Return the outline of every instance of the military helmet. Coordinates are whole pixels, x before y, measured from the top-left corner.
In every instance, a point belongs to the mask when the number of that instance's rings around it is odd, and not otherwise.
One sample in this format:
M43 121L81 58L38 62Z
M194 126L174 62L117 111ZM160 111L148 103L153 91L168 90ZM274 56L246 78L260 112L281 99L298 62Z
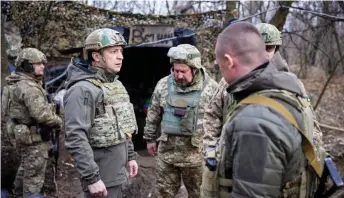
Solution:
M17 67L21 67L25 60L32 64L35 63L46 63L47 61L46 57L42 52L35 48L24 48L19 54L16 59L15 62L15 66Z
M268 45L281 45L282 43L281 32L273 25L266 23L260 23L255 25L258 30L259 30L262 35L264 39L265 44Z
M84 45L85 58L87 61L87 53L92 50L97 51L107 47L116 46L122 46L127 45L127 44L123 36L117 31L112 29L106 28L101 28L103 29L98 29L89 34L86 39Z
M186 64L191 67L198 69L202 67L201 62L201 55L199 51L195 46L188 44L181 44L175 47L171 47L168 52L167 56L170 57L170 62L173 63L179 61L180 61Z

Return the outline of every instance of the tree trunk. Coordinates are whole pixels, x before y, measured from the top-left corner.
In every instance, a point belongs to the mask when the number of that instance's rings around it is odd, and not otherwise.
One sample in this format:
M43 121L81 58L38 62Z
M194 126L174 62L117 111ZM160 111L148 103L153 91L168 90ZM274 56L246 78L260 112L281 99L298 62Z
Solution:
M331 68L333 68L324 86L314 107L314 110L316 110L316 109L320 103L323 96L325 92L327 87L334 76L337 68L342 63L344 63L343 58L343 56L340 45L340 41L339 36L335 28L334 22L332 25L334 36L336 42L337 48L340 58L338 62L333 65L332 62L333 64L332 60L329 61L331 65Z
M289 9L287 8L279 8L276 12L272 19L271 18L270 24L272 24L276 26L280 31L283 30L283 27L285 23L287 16L289 12ZM279 1L280 5L289 6L291 6L294 1Z
M227 13L226 11L225 17L224 24L226 24L231 20L235 18L238 18L238 12L236 8L236 1L226 1L226 7ZM222 77L221 73L217 67L217 72L215 72L216 78L215 80L218 82L220 81Z
M226 9L227 11L225 15L225 20L226 22L238 16L236 9L236 1L226 1Z

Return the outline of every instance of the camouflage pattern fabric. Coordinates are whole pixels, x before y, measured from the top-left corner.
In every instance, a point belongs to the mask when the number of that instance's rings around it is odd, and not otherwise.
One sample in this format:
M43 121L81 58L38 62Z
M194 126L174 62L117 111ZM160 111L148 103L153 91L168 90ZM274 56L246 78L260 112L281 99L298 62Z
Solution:
M15 187L15 191L17 195L28 193L39 193L44 182L45 169L48 156L48 148L47 143L42 142L40 135L34 131L26 130L39 123L51 127L61 127L62 121L53 111L47 100L46 93L41 86L41 83L32 77L20 72L14 72L6 78L9 90L8 113L9 119L7 124L13 130L16 142L16 147L20 148L21 156L21 165L16 176ZM21 129L25 129L28 133L22 133L23 137L17 137L21 135L15 132L14 128ZM21 142L26 136L26 140L32 140L25 143Z
M323 139L322 141L323 134L321 129L319 125L317 124L319 123L317 119L316 113L314 112L313 107L310 101L310 99L308 99L307 102L309 107L313 113L313 118L314 118L313 122L314 126L313 129L313 144L315 147L316 148L323 146ZM303 95L308 98L309 97L307 92L302 81L298 79L298 82L297 82L301 88Z
M172 164L178 167L192 167L201 166L202 158L200 152L202 148L202 138L204 134L203 127L203 118L204 112L210 102L211 98L217 87L217 83L213 80L202 70L203 72L199 74L205 76L202 78L192 86L187 87L184 89L176 86L175 90L180 93L188 92L202 89L204 78L208 78L208 83L202 92L199 104L198 121L197 119L196 131L194 135L190 137L178 136L169 136L162 131L160 136L157 140L156 133L157 127L161 122L163 110L166 104L166 97L168 93L168 76L159 81L153 93L151 105L149 108L146 120L146 125L144 129L144 139L150 142L160 141L158 152L160 158L167 163Z
M208 145L215 145L221 134L223 124L224 124L225 120L224 120L227 114L228 108L233 102L233 100L225 89L228 87L228 83L222 78L216 91L214 95L211 100L209 105L205 112L204 117L204 124L203 122L204 131L203 144L205 149Z
M266 23L260 23L255 25L256 27L262 35L266 45L282 45L282 39L280 31L273 25Z
M9 85L8 87L7 85L2 88L1 103L1 114L3 118L5 116L8 115L8 111L9 99Z
M103 29L98 29L94 31L86 38L84 48L84 57L87 59L88 58L87 51L92 50L96 50L96 51L107 47L116 46L122 46L127 45L127 44L123 36L117 31L107 28L101 28Z
M206 109L204 117L204 130L205 136L204 134L203 141L204 147L210 145L214 145L221 136L222 127L225 121L227 114L230 110L230 107L235 105L236 103L231 95L230 96L226 90L228 86L227 82L222 78L219 83L219 87L216 91L211 101L208 109ZM317 126L317 122L316 117L314 121L315 125L313 131L313 140L315 146L320 146L323 144L322 139L322 132L319 126ZM278 70L288 70L288 64L282 65L280 59L282 58L279 53L276 53L271 61L274 63ZM297 84L298 83L304 95L307 96L307 93L303 84L301 80L298 80Z
M89 138L89 143L93 148L107 147L115 145L126 141L127 137L131 137L131 133L137 132L137 124L134 110L129 98L129 96L125 88L121 82L117 80L113 82L109 83L102 83L101 81L93 79L89 79L87 80L98 86L102 89L104 96L103 100L105 112L97 116L94 120L94 124L90 131Z
M22 64L24 60L28 60L31 63L43 63L47 62L46 56L40 51L38 49L32 48L24 48L19 54L15 61L15 65L16 67L20 67Z
M61 127L62 121L60 117L54 113L53 109L48 102L45 90L41 87L41 82L37 82L34 78L27 75L23 73L17 72L13 72L10 76L6 77L6 80L9 85L10 90L10 96L9 115L10 119L15 120L19 124L24 124L29 126L39 123L43 124L47 126L56 127Z
M202 175L202 166L192 167L185 167L181 168L165 162L158 157L157 160L157 168L156 172L157 176L156 187L155 197L160 198L173 198L177 193L180 188L181 184L181 179L183 179L183 182L187 190L189 198L199 198L200 194L199 189L202 179L201 175Z
M159 141L158 154L159 162L157 166L157 181L156 185L158 193L158 197L173 197L177 192L180 187L180 173L189 193L189 197L199 197L199 193L202 174L202 163L203 159L201 154L202 146L202 142L201 141L204 134L203 129L203 118L204 112L208 105L214 92L218 86L216 82L207 75L202 68L199 73L202 77L193 79L197 81L192 85L183 89L174 84L176 92L183 93L198 90L203 90L200 97L197 123L195 132L193 136L175 136L167 135L162 129L161 135L157 140L156 131L161 122L163 110L166 104L166 100L168 93L168 76L162 79L158 82L153 94L151 105L149 108L146 120L146 125L144 129L144 138L148 142L152 142ZM203 89L203 83L204 79L208 81L208 82Z
M26 197L31 194L36 193L40 193L41 189L42 189L45 178L45 174L48 157L48 144L44 142L34 144L20 149L21 155L21 163L16 175L13 192L15 197L19 197L23 196Z
M315 113L314 116L315 119L314 120L313 137L313 144L316 148L320 148L318 147L323 146L323 133L319 125L319 121L318 123Z
M202 67L201 62L201 55L199 51L196 47L189 44L181 44L175 47L171 47L168 52L167 56L170 57L170 62L172 63L176 61L181 61L191 67L196 68L198 69Z
M2 119L6 117L7 118L9 109L10 99L10 89L9 85L5 85L7 86L4 86L3 91L1 98L1 118L2 118L1 122L5 124L6 128L6 130L1 130L7 132L6 134L11 144L14 148L16 147L15 136L14 131L13 130L15 126L14 122L11 119Z

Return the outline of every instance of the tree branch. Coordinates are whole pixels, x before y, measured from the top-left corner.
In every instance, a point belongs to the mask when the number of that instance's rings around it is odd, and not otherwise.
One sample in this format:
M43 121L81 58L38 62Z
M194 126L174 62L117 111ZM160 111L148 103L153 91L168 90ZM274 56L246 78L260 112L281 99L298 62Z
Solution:
M325 56L331 60L333 59L323 50L319 47L318 47L313 43L307 39L303 36L292 32L286 32L286 33L295 35L299 37L303 40L307 42L313 46L313 47L317 47L318 50L322 52Z
M338 3L342 11L343 13L344 11L344 1L338 1Z
M259 12L253 15L240 19L233 22L234 23L241 21L244 21L252 18L258 15L266 13L280 8L281 7L275 7L277 8L273 8L265 11Z
M319 126L325 128L338 131L344 132L344 129L343 128L335 127L324 124L318 123Z
M278 9L273 17L270 21L269 23L274 25L278 28L277 29L281 31L282 30L286 20L286 18L290 10L283 6L291 6L294 1L281 1L279 2L280 6L279 9Z
M311 13L317 16L333 21L344 21L344 18L331 15L326 14L313 11L298 7L295 7L282 5L280 6L284 8L295 9L300 10L306 12Z
M340 57L341 57L334 67L323 88L321 94L320 94L316 103L314 107L314 109L315 111L317 107L320 103L323 95L324 94L327 87L329 83L334 76L335 72L337 68L340 64L344 58L344 57L341 50L340 46L339 37L337 31L336 31L333 23L333 31L335 38L337 46ZM331 60L330 63L331 64L332 64Z

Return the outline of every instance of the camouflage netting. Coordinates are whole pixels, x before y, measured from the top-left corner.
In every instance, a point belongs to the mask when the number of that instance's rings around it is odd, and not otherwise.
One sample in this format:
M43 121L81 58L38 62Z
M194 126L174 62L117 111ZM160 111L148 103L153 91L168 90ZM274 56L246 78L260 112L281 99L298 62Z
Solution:
M212 64L214 58L213 48L217 33L221 31L225 12L223 11L215 11L199 14L181 15L159 16L124 13L100 9L75 2L11 2L11 17L15 25L19 27L22 38L22 46L36 47L45 53L49 57L62 57L58 50L81 47L88 33L99 27L109 27L120 26L129 27L135 25L172 25L177 28L188 28L192 30L196 33L197 41L197 46L200 50L203 56L203 65L209 68Z

